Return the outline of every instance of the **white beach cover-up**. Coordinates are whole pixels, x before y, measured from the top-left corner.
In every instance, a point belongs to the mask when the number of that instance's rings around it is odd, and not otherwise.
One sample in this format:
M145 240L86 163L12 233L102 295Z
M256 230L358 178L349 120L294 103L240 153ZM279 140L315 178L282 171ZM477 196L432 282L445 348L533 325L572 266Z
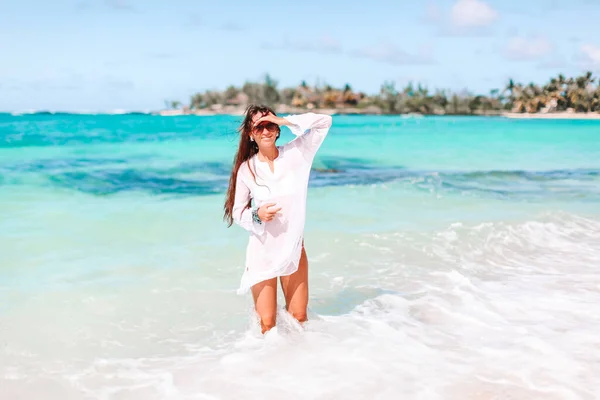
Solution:
M283 146L278 146L279 153L274 162L274 172L271 171L267 162L259 161L257 155L241 165L238 171L234 205L232 211L234 222L250 232L246 253L245 268L237 294L244 294L254 285L262 281L276 277L290 275L297 270L302 248L306 210L306 201L309 176L314 157L332 125L332 116L313 113L286 116L285 119L292 124L288 126L296 138ZM251 197L256 208L266 203L276 203L276 207L281 207L281 211L270 221L260 224L253 221L251 208L246 208Z

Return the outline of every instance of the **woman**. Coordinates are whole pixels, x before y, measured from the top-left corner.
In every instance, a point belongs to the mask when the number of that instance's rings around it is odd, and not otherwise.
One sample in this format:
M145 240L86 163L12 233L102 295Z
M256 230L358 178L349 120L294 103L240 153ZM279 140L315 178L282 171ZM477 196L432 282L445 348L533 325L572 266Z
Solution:
M244 119L239 129L240 135L239 147L235 157L224 209L224 217L230 227L234 222L250 232L246 253L245 269L238 294L251 290L263 333L275 327L277 306L277 278L279 276L286 303L286 310L301 323L307 320L308 286L308 264L303 240L308 180L314 156L328 132L332 122L331 116L312 113L288 116L284 118L278 117L271 108L252 105L247 108ZM283 146L275 145L282 126L286 126L298 137Z

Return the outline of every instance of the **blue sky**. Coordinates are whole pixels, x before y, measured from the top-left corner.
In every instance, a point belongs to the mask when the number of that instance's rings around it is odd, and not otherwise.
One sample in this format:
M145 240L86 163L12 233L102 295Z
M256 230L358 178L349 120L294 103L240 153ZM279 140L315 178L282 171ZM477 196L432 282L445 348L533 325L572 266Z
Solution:
M8 111L32 109L105 111L115 109L144 110L161 108L167 99L187 102L193 93L209 89L223 89L229 84L241 85L247 80L258 80L268 72L283 86L294 86L303 80L340 86L348 82L357 90L375 94L384 80L393 80L401 87L409 81L421 82L429 86L459 90L466 88L478 93L488 93L490 89L503 86L510 76L518 81L542 83L560 71L570 76L588 69L600 74L600 0L452 0L406 1L399 0L279 2L268 0L258 2L185 0L1 0L0 8L0 110Z

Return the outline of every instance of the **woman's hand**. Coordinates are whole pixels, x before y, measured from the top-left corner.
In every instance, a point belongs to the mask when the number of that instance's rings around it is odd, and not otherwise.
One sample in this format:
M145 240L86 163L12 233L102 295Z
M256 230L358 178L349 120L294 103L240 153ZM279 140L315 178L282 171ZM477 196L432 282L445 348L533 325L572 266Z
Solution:
M258 215L261 220L261 221L266 222L271 221L274 217L281 209L281 207L277 208L273 207L277 204L275 203L267 203L263 205L258 209Z
M274 123L280 126L289 125L290 125L290 122L284 118L280 117L274 115L269 113L269 114L265 115L260 118L254 123L254 127L258 126L261 123L265 122L269 122Z

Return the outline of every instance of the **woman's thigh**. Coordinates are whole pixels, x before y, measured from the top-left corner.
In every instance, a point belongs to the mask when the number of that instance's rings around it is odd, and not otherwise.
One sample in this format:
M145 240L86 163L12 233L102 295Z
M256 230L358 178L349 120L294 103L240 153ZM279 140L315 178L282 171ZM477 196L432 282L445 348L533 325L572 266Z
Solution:
M286 302L286 308L294 317L300 321L306 320L306 312L308 301L308 262L306 253L304 247L303 247L297 271L290 275L281 277L281 283Z

